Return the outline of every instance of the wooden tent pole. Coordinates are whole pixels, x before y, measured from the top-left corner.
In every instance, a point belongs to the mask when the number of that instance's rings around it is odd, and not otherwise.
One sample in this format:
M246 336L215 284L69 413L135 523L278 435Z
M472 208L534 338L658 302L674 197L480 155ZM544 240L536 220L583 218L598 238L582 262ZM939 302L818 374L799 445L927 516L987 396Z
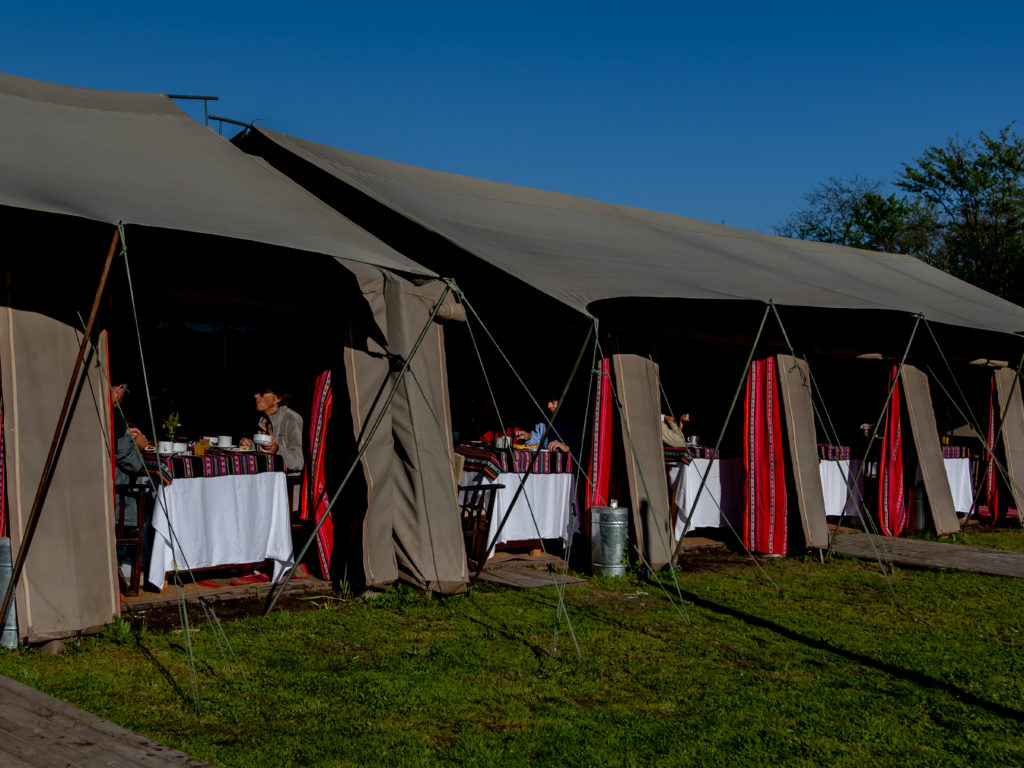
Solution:
M120 236L120 230L116 229L112 239L69 383L49 451L25 528L22 540L0 611L0 623L5 623L12 601L14 591L20 577L38 521L39 516L51 481L55 465L66 434L74 397L78 388L79 378L86 351L88 349L95 320L108 278L111 266Z

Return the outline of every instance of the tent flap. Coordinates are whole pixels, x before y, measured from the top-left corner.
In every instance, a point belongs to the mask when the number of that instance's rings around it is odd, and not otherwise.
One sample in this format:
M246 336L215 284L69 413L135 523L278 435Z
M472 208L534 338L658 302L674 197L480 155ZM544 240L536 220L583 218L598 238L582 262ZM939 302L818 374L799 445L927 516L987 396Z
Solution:
M904 364L901 375L906 402L908 417L936 533L941 536L960 532L948 478L945 471L941 447L930 392L927 374L912 365Z
M674 541L670 525L670 510L661 435L659 380L659 367L652 360L635 354L613 354L612 358L617 394L622 407L621 421L634 528L637 538L637 547L653 570L659 570L671 562Z
M1000 411L1002 415L1002 437L1006 462L1007 478L1014 501L1018 510L1024 510L1024 433L1024 405L1022 401L1019 378L1013 369L1002 368L995 371L995 375Z
M25 561L25 569L15 591L19 638L35 642L92 630L110 622L119 609L113 529L113 476L107 391L104 374L105 360L96 360L91 352L85 362L83 381L69 423L68 430L37 525L34 544ZM13 554L18 552L79 347L76 330L42 314L5 307L0 308L0 358L3 362L4 429L8 463L10 526Z
M820 473L809 370L806 362L780 353L777 357L779 379L793 470L797 493L798 506L806 547L824 549L828 547L828 531Z

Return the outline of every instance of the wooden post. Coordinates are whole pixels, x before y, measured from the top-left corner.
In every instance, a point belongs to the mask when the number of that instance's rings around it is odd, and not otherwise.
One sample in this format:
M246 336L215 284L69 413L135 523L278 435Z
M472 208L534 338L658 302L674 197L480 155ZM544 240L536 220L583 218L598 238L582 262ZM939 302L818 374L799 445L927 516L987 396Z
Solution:
M20 577L38 521L39 516L51 481L55 465L66 434L71 414L71 404L79 383L79 378L85 354L90 345L91 335L120 235L121 230L117 229L112 239L82 339L77 357L42 474L24 532L21 545L14 563L10 580L0 608L0 617L6 617L10 608L15 588Z

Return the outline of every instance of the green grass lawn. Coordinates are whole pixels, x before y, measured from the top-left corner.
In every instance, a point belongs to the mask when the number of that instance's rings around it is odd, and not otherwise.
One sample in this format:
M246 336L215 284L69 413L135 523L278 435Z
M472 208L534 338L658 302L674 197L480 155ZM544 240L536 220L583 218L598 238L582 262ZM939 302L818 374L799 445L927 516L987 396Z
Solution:
M801 559L763 560L764 574L738 557L713 572L681 572L678 577L692 628L657 584L630 579L597 579L565 591L581 659L563 621L555 648L557 605L555 590L511 591L482 585L472 596L432 601L403 590L372 601L312 600L307 609L223 622L251 692L229 672L208 625L194 634L201 713L192 712L184 639L180 633L110 632L54 657L30 651L0 654L0 672L134 730L223 766L628 765L1024 766L1024 581L961 573L897 570L890 578L896 601L877 565L841 558L826 565ZM1024 531L1004 535L1020 550Z

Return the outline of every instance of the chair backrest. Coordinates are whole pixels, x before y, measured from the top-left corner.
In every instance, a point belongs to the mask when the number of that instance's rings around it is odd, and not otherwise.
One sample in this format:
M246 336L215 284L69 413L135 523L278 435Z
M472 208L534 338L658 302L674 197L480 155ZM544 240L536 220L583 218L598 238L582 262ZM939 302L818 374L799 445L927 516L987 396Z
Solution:
M468 559L474 563L477 568L482 568L487 547L491 521L497 491L506 487L500 484L459 486L462 526Z
M136 529L143 529L146 516L148 498L147 487L142 485L118 484L115 488L115 531L117 540L125 539L134 540L136 536ZM127 506L126 502L129 498L135 500L136 518L134 522L128 522L127 517Z
M130 566L131 574L127 581L129 595L138 595L141 582L141 571L147 514L148 498L148 490L146 486L125 484L117 484L115 488L115 546L128 548L131 554ZM134 499L136 513L134 522L127 521L128 499ZM124 575L119 572L119 578Z

